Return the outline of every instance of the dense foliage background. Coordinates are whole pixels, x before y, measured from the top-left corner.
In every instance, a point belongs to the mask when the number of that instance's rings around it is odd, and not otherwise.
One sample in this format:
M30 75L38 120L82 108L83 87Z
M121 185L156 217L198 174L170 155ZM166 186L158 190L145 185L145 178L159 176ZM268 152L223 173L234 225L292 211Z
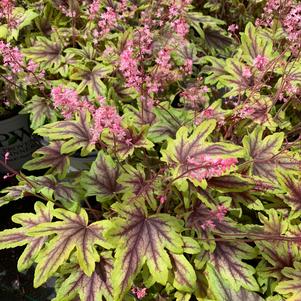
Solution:
M17 201L26 196L35 203L35 212L17 213L12 218L17 227L0 232L0 249L26 246L18 262L19 271L35 266L34 286L39 287L55 276L56 301L75 300L87 301L112 300L264 300L273 301L301 299L301 251L300 247L301 171L300 148L301 114L300 91L301 75L300 51L301 37L301 4L297 1L268 0L232 1L151 0L93 1L61 0L19 1L1 0L0 5L0 50L1 118L6 118L17 110L30 115L31 128L40 136L43 145L23 167L27 171L20 172L10 168L10 153L6 152L0 164L7 168L6 180L16 176L19 184L3 189L0 206ZM77 164L82 156L86 164Z

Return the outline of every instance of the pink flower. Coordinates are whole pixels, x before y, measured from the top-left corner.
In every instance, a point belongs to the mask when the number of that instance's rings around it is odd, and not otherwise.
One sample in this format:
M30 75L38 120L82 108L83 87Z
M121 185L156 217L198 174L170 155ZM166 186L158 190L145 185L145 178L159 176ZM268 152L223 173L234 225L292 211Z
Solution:
M190 170L188 174L191 178L201 181L206 178L209 178L219 176L223 174L236 164L239 161L235 158L230 158L224 159L211 157L207 155L202 155L196 158L187 158L188 166L188 170Z
M131 290L133 294L137 295L136 296L139 300L145 297L147 292L147 289L145 288L132 288L132 290Z
M231 33L235 33L238 29L239 28L237 24L232 24L228 26L228 31Z
M268 63L268 58L265 58L267 57L261 55L257 55L253 62L254 66L260 71L263 71L267 65Z
M247 78L247 79L252 77L252 73L249 67L244 67L242 71L242 73L243 77Z
M126 86L128 87L132 87L139 91L141 87L143 82L142 77L142 75L138 68L139 62L135 57L133 47L133 41L128 41L126 46L120 56L119 69L123 75L126 81Z
M89 18L90 20L94 20L96 17L99 11L100 7L100 0L93 0L93 1L90 5L88 10L89 12Z
M98 141L100 135L105 128L109 129L111 133L115 135L117 139L123 139L126 135L125 130L122 128L121 123L121 118L114 107L106 105L103 105L97 109L96 110L93 115L94 125L91 130L92 138L92 142L95 143Z
M111 29L115 27L117 25L118 17L117 13L110 7L106 7L107 11L102 14L101 14L99 22L98 20L98 25L100 29L99 34L99 36L102 36L106 34L111 31Z
M9 43L6 43L2 41L0 41L0 54L2 55L3 59L3 65L11 68L12 73L17 73L23 71L23 56L19 49L16 47L11 47Z
M173 29L180 37L184 37L188 34L189 30L189 26L184 18L180 18L171 23Z

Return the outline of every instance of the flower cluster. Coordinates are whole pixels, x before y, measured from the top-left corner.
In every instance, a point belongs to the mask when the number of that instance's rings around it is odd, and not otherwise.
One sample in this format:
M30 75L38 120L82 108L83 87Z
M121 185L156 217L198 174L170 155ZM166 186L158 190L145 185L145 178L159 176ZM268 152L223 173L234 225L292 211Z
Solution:
M67 119L71 119L74 113L79 112L85 110L89 110L90 112L94 112L94 107L90 102L85 99L80 98L76 91L74 89L68 88L61 86L56 87L52 88L51 93L53 100L54 107L60 109L63 116Z
M23 70L23 64L24 64L23 60L24 58L18 47L13 47L9 44L11 43L6 43L2 41L0 41L0 54L2 55L3 59L3 65L10 68L10 69L13 73L17 73Z
M180 95L185 101L185 105L187 108L194 109L198 109L202 106L207 102L207 93L209 92L209 88L206 86L191 86L182 91Z
M226 214L227 214L228 210L224 205L219 205L216 210L211 211L206 219L201 226L202 229L205 230L211 230L215 228L217 223L223 221Z
M15 6L15 1L13 0L1 0L0 3L0 19L4 19L9 28L15 28L18 24L19 23L17 19L13 16L13 10Z
M125 138L126 134L121 124L121 118L114 107L107 105L102 105L98 108L97 108L93 114L93 120L94 124L91 130L92 138L92 142L95 143L98 141L100 135L105 128L109 129L111 134L115 134L114 135L117 139L122 140Z
M206 178L216 177L222 175L226 172L238 162L236 158L228 158L224 159L220 158L216 158L205 155L202 155L197 158L188 158L187 161L189 165L188 170L188 175L192 178L201 181Z

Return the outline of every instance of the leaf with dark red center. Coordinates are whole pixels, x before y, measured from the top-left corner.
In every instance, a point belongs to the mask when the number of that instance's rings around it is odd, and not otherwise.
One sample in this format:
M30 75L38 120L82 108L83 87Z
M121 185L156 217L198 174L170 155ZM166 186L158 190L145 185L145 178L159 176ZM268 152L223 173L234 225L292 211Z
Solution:
M98 96L105 95L106 91L106 86L101 79L106 77L106 76L112 72L112 67L99 64L92 69L92 70L82 65L75 66L72 73L71 74L70 79L73 80L81 80L81 82L78 87L77 89L78 93L79 93L83 92L88 86L89 95L97 97Z
M212 189L224 192L238 192L247 191L251 189L255 184L251 179L248 179L243 177L238 174L233 174L231 175L227 175L220 177L215 177L206 181L208 182L208 186Z
M301 179L298 179L288 172L282 172L277 173L278 177L277 178L286 193L282 196L284 202L288 205L293 209L297 211L301 210Z
M154 194L156 192L158 195L160 192L159 187L162 180L161 178L154 175L146 175L144 167L141 165L137 165L135 169L132 165L124 165L124 169L128 172L127 173L123 172L117 181L123 186L122 194L123 192L122 198L125 202L129 203L133 202L138 199L141 198L145 199L146 201L151 207L154 211L157 207L157 201Z
M34 227L29 231L29 235L36 237L44 237L50 235L54 235L47 245L39 254L37 261L38 263L35 271L34 286L37 287L41 285L56 272L59 267L68 259L72 251L76 248L77 259L81 269L87 276L91 276L95 268L95 262L98 258L95 245L99 245L108 249L111 245L103 238L103 232L107 230L110 226L109 221L100 221L88 225L88 216L84 209L81 209L80 213L76 214L63 209L53 210L53 215L61 221L46 223L42 223L39 225Z
M241 47L243 51L243 58L249 63L247 64L253 65L255 58L259 55L269 58L270 61L278 55L273 48L272 39L265 37L261 34L260 29L255 27L250 21L245 28L245 32L241 33L241 37L242 45Z
M242 259L251 259L255 258L257 254L253 248L246 243L238 242L230 242L216 241L216 247L213 253L209 255L209 261L214 267L217 272L225 282L227 282L231 289L238 290L243 287L249 290L258 290L258 285L253 275L255 273L255 269L250 265L243 262Z
M38 36L36 41L33 47L27 48L23 50L23 52L27 58L32 59L36 62L41 64L40 67L44 69L57 69L64 61L64 57L62 54L62 46L58 36L55 33L51 35L51 40L47 39L46 37Z
M89 113L82 111L76 118L76 120L69 120L56 122L48 124L43 127L36 130L35 133L40 135L44 137L47 137L53 140L69 140L62 144L61 151L64 154L71 153L81 148L81 155L84 156L89 154L93 150L95 146L92 142L92 135L90 130L91 122L91 117Z
M1 190L1 194L6 194L0 197L0 207L7 204L12 201L17 200L24 197L26 193L31 191L33 190L31 186L30 187L28 183L19 183L19 185L17 186L11 186Z
M109 147L111 151L119 156L121 160L125 160L128 156L132 155L135 149L138 148L150 149L154 146L152 142L147 139L148 128L149 127L145 126L138 130L134 128L130 128L126 130L126 136L122 138L119 138L112 134L106 129L102 132L101 138Z
M155 281L165 285L168 278L168 270L172 267L170 258L165 248L171 252L179 254L183 252L182 246L183 242L179 234L181 227L177 219L167 214L159 214L148 216L145 208L141 204L139 208L135 206L128 207L115 205L114 209L118 212L120 217L114 219L115 226L109 236L111 240L115 242L116 246L115 265L114 264L113 277L114 301L122 301L124 293L132 286L134 278L140 271L144 263L146 263L152 277Z
M191 159L198 159L204 156L212 158L235 158L243 156L242 148L233 144L229 143L218 142L214 143L206 142L205 141L215 128L216 124L215 120L208 120L203 122L189 135L189 130L185 127L181 127L178 131L174 140L169 138L166 149L161 150L162 156L162 160L166 162L174 167L173 172L173 177L187 178L189 171L197 168L188 161Z
M118 193L122 190L122 185L117 182L117 180L120 175L120 169L109 155L105 154L103 151L99 151L97 158L93 163L91 167L90 171L83 173L81 182L86 191L86 196L96 196L99 202L104 202L111 199Z
M219 78L219 82L225 87L226 87L231 90L229 92L224 94L223 97L228 97L235 96L239 95L247 90L252 88L252 78L246 78L244 75L244 71L245 65L237 59L235 58L229 58L226 60L225 71L229 74L225 75L224 75Z
M33 130L37 129L43 125L45 124L46 120L49 122L55 122L57 119L55 112L51 106L51 104L45 98L34 95L31 99L31 100L25 103L25 107L23 109L20 113L26 113L30 114L31 125L30 123L30 125Z
M70 160L68 156L61 153L61 148L64 142L58 141L52 141L49 145L42 147L33 153L33 159L25 163L22 167L28 170L37 170L42 169L49 168L48 173L59 176L59 178L64 178L68 170L70 164Z
M272 181L276 181L276 167L284 170L292 170L299 171L300 165L300 161L293 157L290 153L286 151L282 152L280 151L284 138L284 133L282 132L275 133L264 138L263 137L264 128L257 127L252 133L247 136L243 137L243 144L248 156L247 160L251 160L251 161L248 167L248 170L251 175L262 177L264 179L268 179Z
M196 287L196 275L193 267L183 254L179 255L170 253L171 260L173 268L174 276L173 286L178 290L186 292L194 292L194 291Z
M285 276L285 280L279 282L275 289L278 293L282 294L287 298L284 300L291 301L297 301L301 300L301 264L299 261L295 261L293 269L292 267L288 267L284 268L281 272Z
M72 271L70 275L61 285L57 292L56 298L53 299L53 301L70 300L74 300L75 297L79 295L81 301L97 301L102 300L103 296L107 301L113 301L111 275L113 264L112 260L108 254L104 254L100 259L100 262L96 262L95 269L91 275L92 276L87 276L83 271L82 272L77 264L72 267Z
M22 227L5 230L0 233L0 249L13 248L19 246L27 245L25 249L20 257L18 261L18 270L22 271L29 268L33 263L36 258L39 254L47 239L47 236L43 237L32 237L27 234L31 229L40 224L50 222L52 218L53 205L49 202L46 206L39 202L35 202L35 210L36 214L30 213L26 213L16 214L12 216L13 223L14 222L22 225Z
M160 106L155 107L153 111L155 112L156 118L154 122L151 126L149 130L148 135L149 139L156 143L161 142L167 139L168 137L175 138L177 130L186 122L193 119L193 116L190 116L191 112L190 111L172 108L168 103L161 103Z
M228 301L265 301L262 297L254 292L251 292L246 289L242 288L238 290L233 289L225 280L220 273L209 264L208 263L204 272L206 276L207 285L208 287L204 287L205 291L200 293L200 297L206 294L206 299L201 298L200 300ZM201 282L204 282L203 277L199 277ZM205 283L201 283L201 288L206 285ZM229 281L236 279L229 278ZM198 292L197 295L198 297Z

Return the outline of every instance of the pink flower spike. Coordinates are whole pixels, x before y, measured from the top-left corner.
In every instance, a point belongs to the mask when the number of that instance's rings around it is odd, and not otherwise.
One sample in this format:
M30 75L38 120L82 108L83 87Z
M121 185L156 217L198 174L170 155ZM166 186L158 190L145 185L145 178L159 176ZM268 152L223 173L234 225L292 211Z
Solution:
M243 77L247 78L248 79L252 77L252 73L250 69L251 68L245 67L244 66L242 73Z
M253 62L255 67L260 71L264 71L265 68L268 63L268 58L265 58L267 57L261 55L257 55Z
M10 153L7 151L4 156L4 163L6 164L9 159L9 157Z

